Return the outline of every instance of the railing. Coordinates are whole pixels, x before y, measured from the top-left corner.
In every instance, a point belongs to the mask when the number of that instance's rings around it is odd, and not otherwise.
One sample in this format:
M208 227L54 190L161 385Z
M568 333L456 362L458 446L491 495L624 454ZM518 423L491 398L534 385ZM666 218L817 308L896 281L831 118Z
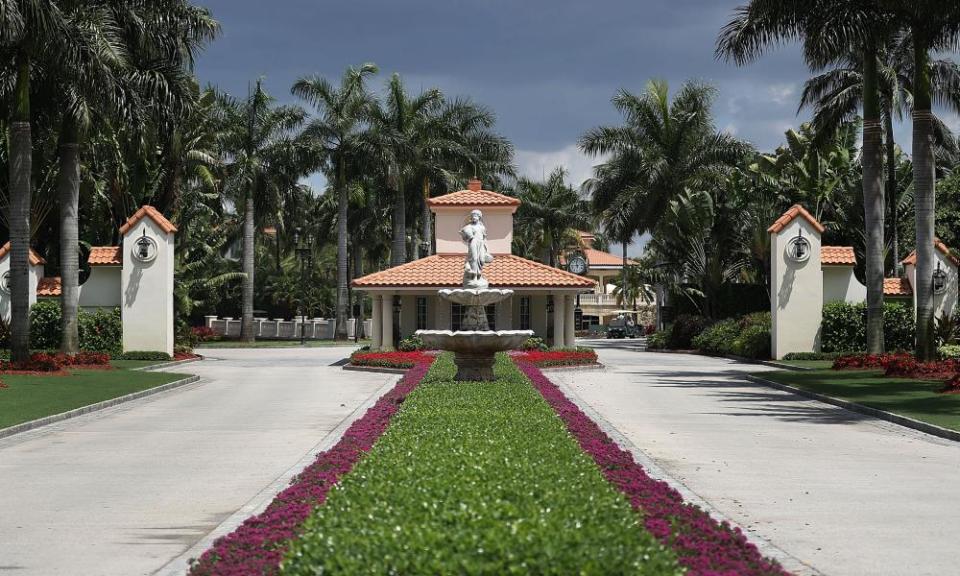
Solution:
M298 340L301 336L301 329L305 339L321 339L325 340L334 338L336 323L334 319L308 318L302 323L299 317L293 320L260 318L254 318L254 334L257 339ZM217 334L228 338L240 336L241 326L241 320L232 318L220 318L216 316L206 316L206 326L211 329ZM356 319L349 319L347 323L348 338L354 338ZM366 319L364 323L364 333L368 338L372 331L372 320Z

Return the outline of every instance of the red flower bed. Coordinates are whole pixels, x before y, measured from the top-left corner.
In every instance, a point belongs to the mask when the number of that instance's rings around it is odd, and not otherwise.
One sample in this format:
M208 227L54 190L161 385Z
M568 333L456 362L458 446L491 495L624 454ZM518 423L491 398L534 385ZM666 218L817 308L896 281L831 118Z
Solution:
M937 391L943 394L960 394L960 374L955 375L945 382L944 387Z
M262 514L248 519L232 533L216 540L213 546L191 565L190 576L222 576L271 575L276 574L290 540L296 537L300 528L316 506L323 504L329 491L359 460L369 450L386 429L392 416L400 409L401 404L423 379L432 364L433 356L417 364L386 394L359 419L354 422L334 447L318 456L317 460L297 476L288 487L275 498Z
M726 522L719 523L698 507L685 503L681 495L666 483L650 478L641 466L635 462L631 454L621 448L532 364L520 362L519 366L561 418L584 451L592 457L608 481L625 494L633 507L642 513L645 528L661 542L675 551L682 566L686 567L690 576L711 576L784 575L788 574L776 562L766 559L738 528L731 528Z
M394 368L403 369L411 368L420 364L432 363L434 357L421 351L414 351L412 352L356 352L351 355L350 364L357 366L364 366Z
M198 359L202 356L189 352L185 352L181 351L179 352L175 352L173 356L173 361L182 361L187 360Z
M529 363L539 367L564 366L591 365L599 363L596 351L585 349L575 351L571 350L544 351L530 350L514 356L516 361Z
M900 357L909 357L909 355L903 354L857 354L853 355L846 355L836 358L832 367L834 370L855 369L885 369L888 363Z
M953 359L929 362L921 362L909 354L901 353L897 354L865 355L854 355L838 357L834 362L833 369L839 370L846 369L884 369L886 377L894 377L915 379L946 380L950 379L960 371L960 361Z
M204 326L191 327L191 331L194 337L200 342L220 340L221 338L211 327Z
M0 372L11 374L24 374L28 375L65 373L64 368L88 368L110 369L110 356L106 354L93 352L81 352L73 356L60 353L54 354L41 353L33 353L27 362L14 362L7 360L0 360Z

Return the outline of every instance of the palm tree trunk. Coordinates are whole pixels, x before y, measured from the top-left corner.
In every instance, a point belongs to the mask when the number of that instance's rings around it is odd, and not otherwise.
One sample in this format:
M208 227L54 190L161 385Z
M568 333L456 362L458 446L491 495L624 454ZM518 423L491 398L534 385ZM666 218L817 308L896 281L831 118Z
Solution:
M253 332L254 318L254 275L255 271L254 262L255 241L254 237L255 229L255 210L253 188L252 184L247 192L245 200L245 212L243 226L242 264L244 275L242 286L242 309L241 340L245 342L252 342L256 339Z
M391 260L391 266L397 266L407 262L406 241L406 215L405 196L402 183L395 186L394 195L393 222Z
M913 162L915 197L916 237L916 278L915 289L917 306L916 315L916 357L921 360L932 360L936 353L934 326L933 276L934 264L935 194L935 166L930 88L928 69L928 51L920 31L914 29L914 75L913 146Z
M359 340L365 337L363 333L364 310L363 301L363 293L359 291L355 291L356 299L356 304L358 311L356 316L355 339ZM353 253L354 258L353 273L354 278L360 278L363 274L363 270L362 247L358 241L355 245Z
M349 306L348 257L348 220L349 198L346 181L346 171L345 160L341 155L336 159L338 207L337 240L337 298L335 340L347 340L347 323L349 316Z
M76 122L68 116L64 120L60 137L59 155L60 165L58 186L60 203L60 224L61 228L60 249L62 328L61 351L72 356L79 352L78 311L79 302L78 213L80 177L79 154L79 130Z
M898 210L899 202L897 196L897 175L895 142L892 118L892 110L887 110L886 116L884 120L885 140L887 172L886 191L887 200L890 206L890 222L893 262L893 271L895 276L900 276L901 270L899 242L899 223Z
M29 257L32 160L32 137L30 121L30 82L31 62L29 54L22 50L17 55L16 108L11 130L9 149L9 178L10 206L9 223L11 248L9 285L11 297L11 359L16 362L29 360L30 330Z
M882 136L878 84L878 66L875 49L869 45L865 51L863 72L864 84L864 112L862 162L864 209L866 233L866 267L867 313L866 332L867 352L873 354L883 353L884 347L883 319L884 305L883 287L884 275L884 207Z
M424 250L423 257L429 256L433 253L432 224L432 214L430 210L429 203L431 192L429 177L424 177L423 181L422 190L423 203L422 208L422 238Z

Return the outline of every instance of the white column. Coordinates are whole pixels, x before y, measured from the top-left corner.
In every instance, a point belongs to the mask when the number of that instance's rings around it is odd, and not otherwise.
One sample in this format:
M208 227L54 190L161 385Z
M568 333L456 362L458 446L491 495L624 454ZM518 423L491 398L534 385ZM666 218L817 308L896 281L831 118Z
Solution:
M378 294L372 294L372 339L371 348L377 350L381 348L382 342L382 297Z
M561 294L553 294L554 320L554 348L560 348L564 347L565 331L564 321L566 316L565 296Z
M393 351L393 294L387 293L382 295L381 312L382 337L381 346L381 350L386 351Z
M563 298L566 302L565 335L564 340L564 347L572 347L576 346L575 325L575 316L576 296L568 295Z

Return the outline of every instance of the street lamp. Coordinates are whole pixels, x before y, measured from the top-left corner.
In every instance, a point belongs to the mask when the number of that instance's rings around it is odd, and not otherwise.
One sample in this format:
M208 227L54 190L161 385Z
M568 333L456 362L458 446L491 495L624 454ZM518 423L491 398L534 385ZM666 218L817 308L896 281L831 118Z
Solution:
M305 343L305 304L307 296L308 273L313 267L313 246L314 240L312 235L307 235L305 240L301 243L301 230L299 227L294 230L294 239L295 251L300 262L301 283L300 286L300 298L298 302L297 313L301 320L300 341L302 347Z

